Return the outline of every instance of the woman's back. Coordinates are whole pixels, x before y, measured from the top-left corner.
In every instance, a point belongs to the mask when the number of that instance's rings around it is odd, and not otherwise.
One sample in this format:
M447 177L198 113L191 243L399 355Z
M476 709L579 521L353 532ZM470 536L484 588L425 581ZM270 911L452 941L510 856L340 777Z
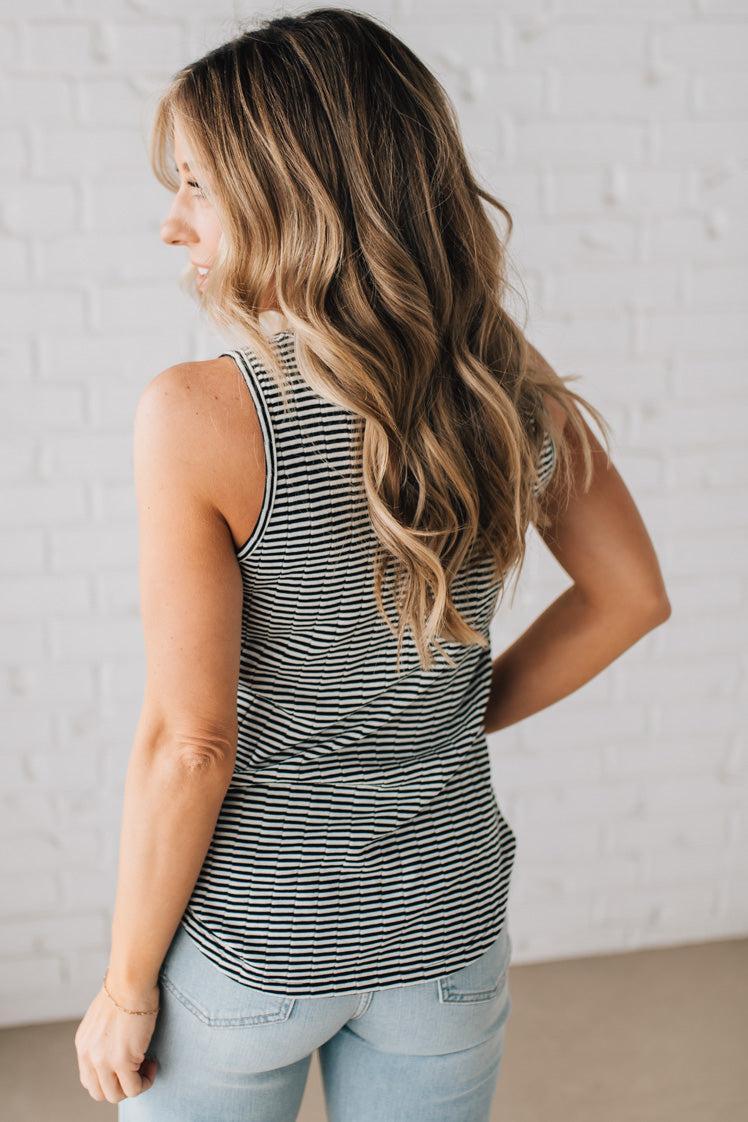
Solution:
M354 414L312 391L299 372L292 332L282 329L272 336L289 378L292 408L285 413L279 389L249 350L228 351L242 373L257 412L265 453L265 493L254 530L237 552L243 586L240 671L237 694L238 739L236 765L209 850L182 923L207 955L231 977L266 990L301 996L362 990L413 983L445 973L477 956L496 939L504 921L515 838L495 803L483 719L492 675L489 630L500 587L487 560L460 574L452 587L456 605L487 639L487 646L444 643L456 666L439 657L430 671L422 671L414 643L406 634L398 674L395 668L396 639L378 613L373 592L374 535L361 482L353 460ZM552 446L542 456L546 475L552 467ZM392 618L395 604L385 587L385 605Z

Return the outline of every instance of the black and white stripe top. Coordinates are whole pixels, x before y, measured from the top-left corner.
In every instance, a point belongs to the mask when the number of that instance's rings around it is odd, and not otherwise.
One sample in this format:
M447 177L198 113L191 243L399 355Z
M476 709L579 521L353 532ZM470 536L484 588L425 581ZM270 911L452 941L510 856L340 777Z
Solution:
M352 473L353 414L315 393L298 373L292 331L269 333L289 373L294 410L285 414L279 388L250 350L225 351L237 362L257 410L264 439L266 478L263 505L254 531L237 553L243 580L242 640L237 700L239 727L236 764L206 858L180 923L207 957L232 980L268 991L303 997L358 992L417 983L453 971L479 956L500 934L505 918L516 837L496 803L483 724L492 668L489 629L500 587L484 561L453 584L455 603L489 640L489 648L443 643L458 665L450 668L437 653L434 668L422 672L409 631L402 642L400 675L395 674L396 640L378 613L372 589L375 542L363 491ZM539 461L538 489L554 470L555 448L547 435ZM388 589L383 596L392 619L396 609Z

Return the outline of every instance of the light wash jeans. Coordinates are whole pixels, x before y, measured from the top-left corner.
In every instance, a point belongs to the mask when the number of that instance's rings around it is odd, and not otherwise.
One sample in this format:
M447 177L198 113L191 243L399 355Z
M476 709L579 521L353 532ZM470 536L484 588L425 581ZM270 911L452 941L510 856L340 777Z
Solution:
M183 928L178 928L162 966L160 1011L147 1055L159 1061L152 1088L118 1105L119 1122L294 1122L300 1109L312 1054L318 1050L329 1122L488 1122L503 1051L505 1029L511 1006L508 982L511 941L506 923L495 943L466 966L430 981L356 994L298 997L271 993L233 981L208 960Z

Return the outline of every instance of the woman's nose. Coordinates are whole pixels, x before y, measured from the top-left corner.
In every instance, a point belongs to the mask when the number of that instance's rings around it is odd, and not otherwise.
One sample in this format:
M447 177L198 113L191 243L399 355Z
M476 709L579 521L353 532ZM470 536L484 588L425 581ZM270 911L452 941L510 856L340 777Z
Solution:
M161 241L165 241L167 246L182 246L187 239L188 230L185 222L174 213L169 213L163 222L161 222Z
M183 224L169 217L162 224L160 231L160 235L163 242L170 245L183 244L185 240L185 230Z

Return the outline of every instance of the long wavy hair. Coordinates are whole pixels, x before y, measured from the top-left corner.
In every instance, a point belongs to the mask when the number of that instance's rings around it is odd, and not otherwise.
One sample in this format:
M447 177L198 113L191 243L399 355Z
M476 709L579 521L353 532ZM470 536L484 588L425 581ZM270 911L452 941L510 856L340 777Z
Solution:
M568 442L546 410L544 393L561 404L583 451L586 491L592 478L591 447L574 400L590 411L607 440L603 416L535 355L506 306L511 287L505 243L513 226L507 207L479 184L468 165L454 108L440 82L400 39L367 15L346 9L318 8L302 14L264 20L178 71L157 103L149 154L155 175L171 192L180 189L173 158L173 122L177 119L206 178L200 187L218 211L222 231L217 257L199 296L212 322L240 333L274 377L288 405L283 366L260 321L266 292L272 291L294 334L298 370L317 392L353 412L356 423L356 455L378 544L373 589L379 612L396 638L398 666L403 634L410 627L422 670L432 667L432 644L454 665L438 639L488 647L487 627L476 628L454 605L453 583L468 566L486 558L502 590L511 571L522 571L528 522L543 526L547 517L536 483L541 442L548 431L555 441L554 503L567 500L572 483ZM381 594L390 575L398 623L390 622ZM507 224L503 239L481 203L493 206ZM198 293L191 264L182 278Z

